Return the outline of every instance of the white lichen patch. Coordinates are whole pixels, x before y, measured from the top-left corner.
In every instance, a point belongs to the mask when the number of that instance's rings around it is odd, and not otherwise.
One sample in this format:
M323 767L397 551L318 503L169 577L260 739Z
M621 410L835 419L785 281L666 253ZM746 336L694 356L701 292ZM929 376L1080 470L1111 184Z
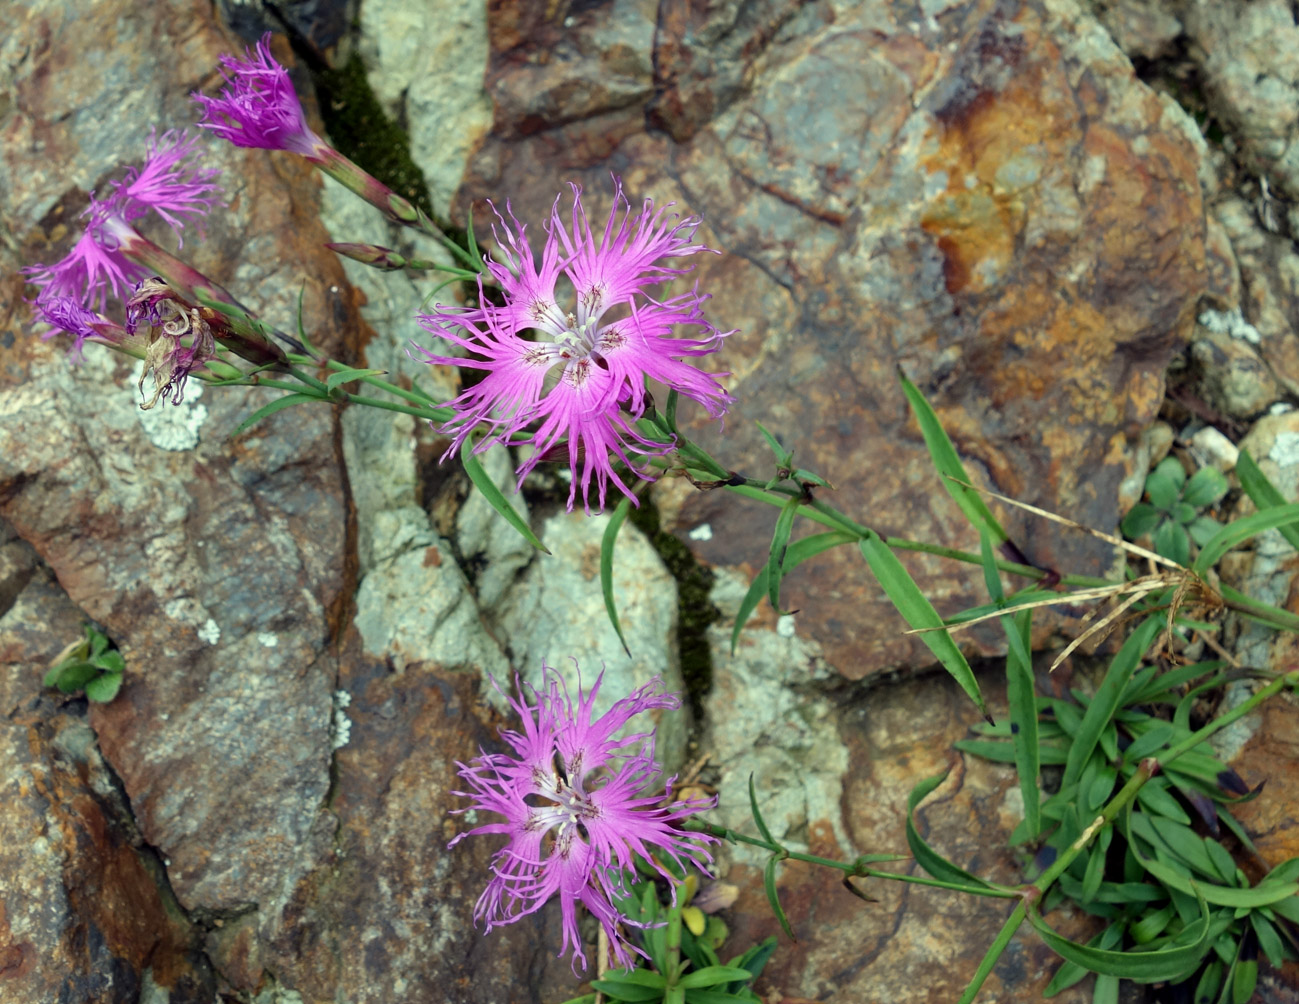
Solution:
M269 632L258 632L256 638L259 644L266 648L273 648L277 647L279 640L276 634Z
M351 704L351 696L347 691L340 689L333 693L330 733L331 749L336 750L346 745L350 738L351 722L344 711Z
M210 616L198 630L198 637L203 641L214 646L219 641L221 634L220 627Z
M147 410L136 407L136 416L150 442L158 448L171 451L183 451L193 449L200 441L200 428L206 420L208 412L206 406L198 402L203 390L201 382L197 380L189 380L186 385L182 403L173 405L169 395ZM143 363L139 363L134 374L137 383L143 371Z
M1260 344L1262 339L1258 329L1244 319L1239 307L1225 311L1207 310L1202 312L1197 319L1199 324L1215 333L1226 333L1235 338L1241 339L1255 345Z
M713 536L713 531L710 524L703 523L687 532L690 540L703 542L711 540Z

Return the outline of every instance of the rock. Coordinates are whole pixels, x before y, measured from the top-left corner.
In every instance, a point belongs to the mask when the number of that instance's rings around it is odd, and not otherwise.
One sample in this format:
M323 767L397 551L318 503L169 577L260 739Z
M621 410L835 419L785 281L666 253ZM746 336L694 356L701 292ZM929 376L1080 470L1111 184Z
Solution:
M445 214L471 153L492 122L491 100L479 83L488 48L487 7L480 3L460 2L413 6L396 0L369 0L360 6L360 37L358 49L366 64L369 82L391 116L409 130L412 159L424 170L435 212Z
M1201 429L1191 436L1190 445L1202 460L1201 466L1211 465L1224 472L1234 469L1238 458L1238 449L1225 435L1212 426Z
M668 691L683 690L677 643L677 585L643 535L629 523L622 526L615 548L613 581L618 613L630 656L623 649L606 613L599 577L600 545L609 517L560 512L544 521L538 536L552 553L532 563L491 614L496 635L505 640L512 668L535 685L540 681L543 661L561 672L573 693L579 675L588 688L602 670L606 677L595 707L600 714L617 699L659 675ZM686 714L664 715L659 724L658 755L673 770L684 759Z
M1196 368L1195 389L1207 405L1232 418L1250 419L1261 413L1281 395L1280 388L1256 349L1252 347L1246 334L1237 335L1232 332L1243 332L1239 325L1222 331L1220 324L1210 327L1199 324L1191 348L1191 359Z
M0 623L0 859L0 976L6 1001L73 1000L90 1004L115 1004L153 991L174 1004L208 1004L214 997L214 974L193 948L197 935L169 892L159 859L141 840L119 782L102 758L87 720L84 700L68 699L41 686L43 673L65 644L81 637L84 617L25 543L11 541L0 547L4 567L27 567L24 584L3 603Z
M1291 396L1299 392L1299 333L1292 319L1299 316L1299 256L1290 240L1266 231L1259 224L1252 206L1240 196L1223 197L1213 208L1213 213L1229 237L1241 270L1242 282L1239 311L1209 312L1201 315L1201 321L1257 345L1259 354L1267 364L1273 376Z
M1171 54L1176 40L1183 30L1181 22L1169 7L1173 5L1157 0L1091 0L1084 4L1110 33L1118 47L1132 59L1154 60Z
M1241 151L1257 172L1268 175L1292 198L1299 197L1299 28L1292 6L1284 0L1258 0L1245 4L1222 4L1209 0L1193 0L1186 4L1184 22L1192 43L1191 52L1203 73L1211 110L1240 144Z
M1017 856L1004 845L1023 810L1011 769L954 753L950 747L979 717L971 701L945 676L898 682L830 700L823 688L832 673L809 643L784 640L765 628L745 629L736 658L729 657L729 627L711 628L716 683L706 703L710 725L704 743L719 769L723 802L716 814L725 824L747 835L757 835L745 797L748 770L754 770L760 808L774 835L797 849L841 861L865 853L905 852L905 803L912 786L927 777L951 770L949 778L917 812L920 831L941 854L982 877L1001 882L1021 881ZM764 972L763 985L779 999L836 999L870 1001L955 1000L967 984L1010 907L1005 903L879 880L855 883L875 902L864 903L844 890L836 872L788 861L779 868L778 895L798 940L796 951L779 948ZM740 900L726 917L737 949L780 931L761 888L765 856L741 845L729 851L725 880L741 888ZM989 999L1037 1000L1059 962L1036 936L1022 929L995 968L983 993ZM987 674L979 680L997 716L1005 713L997 681ZM1090 983L1082 983L1052 1000L1090 1001ZM1080 918L1052 915L1049 921L1067 932ZM913 863L892 866L919 873Z

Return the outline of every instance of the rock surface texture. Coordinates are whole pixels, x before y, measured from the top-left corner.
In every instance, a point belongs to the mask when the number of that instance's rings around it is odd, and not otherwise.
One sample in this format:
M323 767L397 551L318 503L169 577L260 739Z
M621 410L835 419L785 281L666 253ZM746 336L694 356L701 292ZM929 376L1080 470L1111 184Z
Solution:
M577 994L553 905L484 937L472 925L493 845L480 839L445 849L459 831L456 764L497 743L502 689L552 663L574 683L606 669L602 708L656 672L674 689L706 679L695 710L662 720L659 753L673 771L706 753L725 824L748 826L744 788L753 770L776 836L832 857L902 849L906 794L919 778L953 768L920 817L928 839L962 865L1000 882L1020 877L1005 839L1019 819L1013 773L951 752L978 714L952 684L914 675L933 659L896 616L854 551L826 553L787 580L779 625L764 603L732 657L729 631L748 581L765 560L775 510L675 481L655 486L652 501L694 552L673 555L625 525L614 578L631 659L605 619L598 566L605 519L567 513L549 473L510 497L552 553L540 555L492 515L433 429L394 412L299 405L231 435L270 395L264 388L191 388L184 406L139 410L133 367L93 345L79 364L33 332L20 266L66 254L91 192L141 156L151 129L185 128L197 117L187 93L217 87L216 58L261 36L257 8L233 4L220 25L208 4L14 0L0 52L0 369L0 1002L556 1002ZM714 361L738 401L722 429L682 416L731 468L765 478L772 463L752 421L759 418L836 486L833 503L884 533L974 550L979 543L936 479L895 377L899 366L933 403L974 477L993 489L1111 531L1145 475L1168 362L1191 343L1192 391L1241 428L1299 389L1299 257L1253 195L1216 181L1222 161L1181 106L1137 79L1131 60L1161 60L1186 42L1241 157L1295 197L1294 45L1269 51L1257 40L1295 30L1288 5L1051 0L692 3L681 0L411 4L362 0L351 36L336 12L291 13L301 52L274 40L320 130L308 66L362 53L379 106L406 126L435 211L488 236L486 198L509 203L536 235L566 181L582 184L588 215L603 219L617 174L628 192L703 218L698 281L713 321L734 333ZM188 260L287 329L302 295L304 327L331 355L447 398L459 377L411 360L408 344L429 339L414 320L431 283L337 260L325 241L368 241L427 258L444 252L389 225L295 158L212 143L228 203L183 248ZM949 1000L967 983L1005 909L928 890L870 887L867 907L825 873L786 868L780 890L800 942L783 943L758 989L770 1000ZM41 687L45 667L92 620L128 663L121 695L103 706ZM1040 566L1096 575L1115 555L1086 537L1006 511L1015 542ZM1040 940L1022 933L991 977L986 1000L1037 1000L1054 966ZM719 862L743 893L728 919L738 940L777 932L761 894L761 860L738 853ZM1251 784L1278 758L1293 763L1293 707L1278 707L1234 751ZM1242 588L1294 607L1294 554L1273 540L1235 570ZM1293 415L1261 418L1256 454L1289 497L1296 493ZM939 609L969 605L979 578L931 558L906 561ZM695 560L713 574L717 623L705 631L673 577ZM1250 808L1266 854L1293 854L1293 810ZM509 495L513 461L495 452L483 464ZM971 655L997 655L999 635L970 633ZM1087 982L1054 1000L1090 1000Z

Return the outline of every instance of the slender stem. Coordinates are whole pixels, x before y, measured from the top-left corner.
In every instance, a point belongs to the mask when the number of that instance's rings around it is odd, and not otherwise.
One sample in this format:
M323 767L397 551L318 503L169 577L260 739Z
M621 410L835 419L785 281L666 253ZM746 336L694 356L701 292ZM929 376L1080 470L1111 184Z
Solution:
M351 403L411 415L431 421L442 423L453 417L454 413L449 409L407 405L362 396L354 394L348 394L345 399Z
M1019 891L1005 887L977 887L918 876L902 874L871 868L866 862L870 860L904 860L908 855L868 855L846 862L790 850L777 843L740 834L728 828L695 820L685 823L685 829L709 833L721 839L747 844L777 853L782 853L789 859L839 870L851 876L878 878L935 887L972 894L1000 898L1013 898L1020 895Z
M1026 916L1026 905L1021 901L1015 908L1002 926L992 944L981 961L973 978L960 998L957 1004L971 1004L999 959L1013 938Z
M668 908L666 939L665 977L669 988L674 987L681 974L682 915L683 901L682 894L678 891L673 902Z

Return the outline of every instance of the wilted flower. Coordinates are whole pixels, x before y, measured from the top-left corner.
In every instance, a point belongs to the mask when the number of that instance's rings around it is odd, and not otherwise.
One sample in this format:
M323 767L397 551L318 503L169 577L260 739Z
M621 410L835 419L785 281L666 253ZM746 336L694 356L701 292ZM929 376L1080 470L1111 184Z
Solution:
M63 297L102 311L110 294L122 300L135 282L149 275L146 269L129 258L123 251L137 235L133 223L152 212L180 234L184 221L197 219L208 212L219 189L212 179L220 172L198 166L193 160L194 141L183 133L168 132L159 137L150 137L148 154L141 168L130 168L123 179L110 183L111 195L102 201L94 196L81 217L88 219L82 234L70 252L56 264L23 267L31 282L41 287L37 301Z
M623 879L638 857L672 878L652 856L701 867L712 859L704 846L712 837L680 829L685 818L715 804L715 799L671 802L672 779L667 780L665 794L657 793L662 773L655 762L653 730L618 739L614 735L636 715L649 710L679 708L678 696L662 693L657 679L634 691L593 721L593 707L603 674L574 705L560 676L547 665L541 691L519 681L519 697L509 700L522 722L522 732L501 731L513 753L482 754L469 765L459 764L460 774L473 790L455 793L474 800L471 808L505 817L457 836L450 844L478 834L503 834L509 839L492 860L493 876L475 906L475 920L484 921L486 931L534 912L553 897L559 897L563 932L562 955L572 947L574 967L587 964L577 927L577 907L580 902L601 922L618 962L631 967L634 949L617 927L630 922L614 904L627 893Z
M192 370L216 356L216 342L212 329L199 309L179 299L161 278L153 277L140 283L127 304L126 331L132 335L142 335L146 341L144 369L138 385L142 393L146 376L153 377L154 391L152 398L140 406L146 411L170 390L173 404L181 404L186 382Z
M508 439L530 441L535 451L517 470L520 483L538 462L565 446L572 479L569 509L579 492L587 509L593 479L603 508L609 481L634 500L631 490L613 468L616 459L641 478L650 476L634 457L666 453L672 445L644 439L632 425L648 407L644 381L651 378L701 403L711 416L720 417L731 400L715 376L697 370L682 358L714 352L725 335L707 321L701 307L707 297L694 290L660 302L647 295L646 288L690 271L662 263L711 249L692 242L698 218L677 219L647 201L635 216L616 179L614 205L601 235L591 232L575 184L570 226L561 222L556 199L538 267L523 226L510 214L510 224L497 214L501 261L487 264L503 293L504 305L494 305L481 291L477 308L444 307L419 319L429 331L468 351L469 359L422 351L429 362L482 370L486 376L450 403L457 415L439 430L454 436L449 456L478 425L487 427L476 452ZM562 277L573 288L562 306L555 290ZM675 331L692 328L698 337L680 337Z
M222 75L226 83L219 97L213 98L194 92L191 97L203 106L205 118L199 125L236 146L287 151L310 157L320 156L328 147L306 124L304 112L286 69L273 58L270 51L271 33L267 32L254 49L246 50L245 60L228 54L221 54Z

